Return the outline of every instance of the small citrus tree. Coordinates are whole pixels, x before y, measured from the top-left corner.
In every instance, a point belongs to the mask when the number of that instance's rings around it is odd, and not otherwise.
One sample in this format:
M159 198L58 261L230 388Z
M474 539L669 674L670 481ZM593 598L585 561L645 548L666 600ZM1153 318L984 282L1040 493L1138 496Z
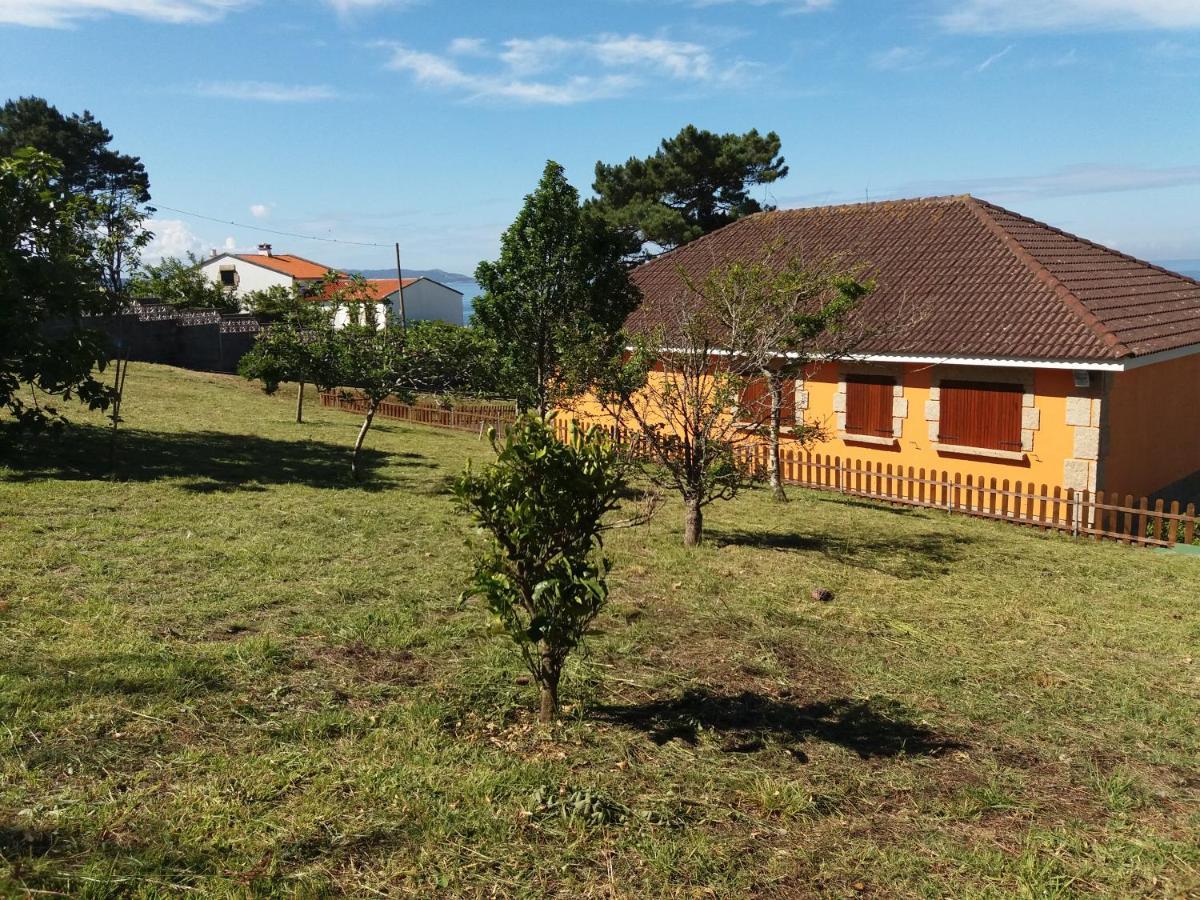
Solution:
M558 714L560 681L564 664L606 602L609 561L602 554L602 518L618 505L625 470L621 455L596 427L585 432L574 425L568 442L558 441L551 427L532 415L518 420L502 443L493 431L489 435L499 458L477 473L469 468L455 483L457 500L492 537L490 548L478 558L467 595L483 597L501 626L519 648L529 672L540 689L539 722L551 723Z

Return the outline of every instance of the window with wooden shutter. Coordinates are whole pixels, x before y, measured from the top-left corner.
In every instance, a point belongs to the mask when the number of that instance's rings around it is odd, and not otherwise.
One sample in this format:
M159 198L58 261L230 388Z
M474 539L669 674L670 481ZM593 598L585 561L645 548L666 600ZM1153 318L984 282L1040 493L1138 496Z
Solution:
M887 376L859 375L846 375L846 433L882 438L894 438L893 421L893 407L895 379Z
M1022 448L1022 412L1024 388L1019 384L961 381L942 381L940 393L939 443L951 445L1020 452Z
M748 382L742 393L738 403L739 419L744 422L766 425L770 423L771 399L769 386L765 378L756 378ZM794 379L784 379L781 383L781 425L788 428L796 424L796 409L795 405L796 383Z

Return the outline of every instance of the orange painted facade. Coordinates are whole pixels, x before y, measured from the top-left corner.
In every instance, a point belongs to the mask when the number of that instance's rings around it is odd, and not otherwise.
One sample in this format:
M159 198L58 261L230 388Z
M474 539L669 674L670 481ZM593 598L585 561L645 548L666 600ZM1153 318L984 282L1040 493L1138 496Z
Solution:
M813 451L874 464L909 466L948 473L951 480L955 476L1016 481L1053 487L1063 484L1064 461L1073 455L1073 429L1066 425L1066 398L1074 391L1071 372L1060 370L965 370L923 365L905 365L886 372L897 376L907 408L898 438L892 446L877 446L837 437L835 402L841 368L833 363L815 371L803 384L808 396L805 422L820 425L831 438L812 447ZM1031 378L1039 427L1033 433L1032 449L1018 460L990 458L982 455L941 451L930 433L927 405L934 397L935 379L940 376L981 376L987 371L999 380Z
M812 370L797 386L797 409L805 424L820 425L825 439L807 447L811 452L863 465L923 469L945 479L993 479L1041 487L1151 495L1200 470L1200 354L1123 373L1092 374L1078 382L1076 372L1062 369L913 365L876 366L829 363ZM937 442L941 379L993 381L1023 385L1022 452L1003 453L947 448ZM894 396L895 440L864 441L839 432L839 412L844 410L844 377L847 372L886 374L897 380ZM586 397L572 405L569 415L589 421L606 421L602 408Z
M1176 498L1169 487L1200 472L1200 355L1192 355L1114 375L1104 400L1104 438L1101 467L1101 488L1135 495L1148 495L1167 489L1168 499L1192 499L1184 496Z

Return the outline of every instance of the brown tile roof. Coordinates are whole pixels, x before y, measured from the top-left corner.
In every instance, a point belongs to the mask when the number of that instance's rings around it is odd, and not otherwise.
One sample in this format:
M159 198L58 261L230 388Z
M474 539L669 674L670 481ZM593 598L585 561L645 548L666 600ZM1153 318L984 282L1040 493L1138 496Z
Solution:
M332 268L292 254L274 254L270 256L263 254L235 254L236 258L246 262L252 263L298 279L321 279Z
M861 308L864 322L880 324L879 335L859 348L864 352L916 355L1077 361L1118 359L1200 344L1200 283L1093 243L973 197L956 196L767 212L750 216L640 266L633 275L645 298L627 323L635 332L668 323L681 295L680 267L695 277L726 261L760 259L764 246L779 246L771 258L781 266L794 257L820 262L833 258L865 266L878 285ZM918 306L917 327L902 334L895 326L894 310L905 304Z

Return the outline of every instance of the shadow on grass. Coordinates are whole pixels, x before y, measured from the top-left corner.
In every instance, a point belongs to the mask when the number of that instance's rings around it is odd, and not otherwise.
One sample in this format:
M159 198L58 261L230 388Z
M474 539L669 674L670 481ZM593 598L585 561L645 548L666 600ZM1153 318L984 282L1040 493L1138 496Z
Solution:
M116 476L119 481L149 482L164 479L188 479L181 487L199 493L264 490L263 485L296 483L314 487L338 488L355 485L350 469L352 447L316 441L280 440L253 435L209 431L159 432L126 429L119 432ZM0 465L10 468L4 480L27 481L46 479L77 480L101 480L111 478L110 432L105 428L87 425L70 425L53 434L21 438L14 428L0 427ZM378 490L389 485L375 476L385 462L404 467L437 468L416 453L388 454L365 447L360 454L361 487Z
M676 698L629 705L600 706L593 710L596 718L646 732L657 745L676 740L697 745L701 731L711 731L727 739L726 749L735 752L749 752L763 748L765 736L772 736L787 743L799 743L811 738L837 744L865 759L909 755L933 756L965 746L940 736L925 725L913 721L907 710L892 700L843 698L800 705L749 691L726 695L703 688L688 690Z
M952 564L962 560L964 547L974 542L972 538L935 532L925 532L910 535L892 533L877 537L852 537L837 535L807 535L795 533L756 531L714 531L710 535L716 546L732 545L777 551L819 553L840 563L864 569L869 569L901 579L921 578L948 574Z

